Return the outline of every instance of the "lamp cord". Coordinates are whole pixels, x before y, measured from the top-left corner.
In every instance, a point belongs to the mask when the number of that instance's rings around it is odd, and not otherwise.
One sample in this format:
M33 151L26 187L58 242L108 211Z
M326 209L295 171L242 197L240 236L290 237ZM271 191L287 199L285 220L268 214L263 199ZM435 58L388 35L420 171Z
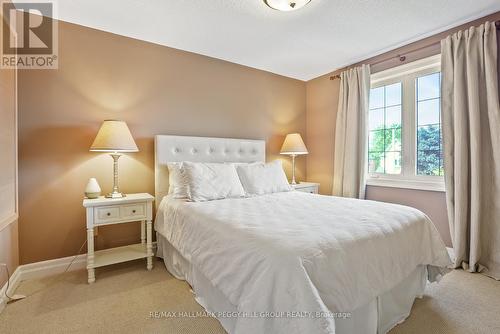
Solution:
M8 292L10 285L10 275L9 270L7 264L1 263L0 265L1 265L5 266L7 274L7 285L4 294L8 300L7 303L8 303L13 300L17 299L13 297L15 296L9 296ZM79 249L77 253L72 259L65 269L61 274L65 274L69 269L79 255L83 248L86 244L88 240L85 240ZM42 290L38 290L40 291L36 291L30 295L30 296L35 294ZM57 280L51 283L54 284L54 282L57 282Z
M7 292L8 292L10 285L10 275L8 267L8 265L4 263L1 263L0 265L4 266L6 270L7 276L7 284L6 288L4 292L4 294L8 300L9 301L13 299L11 296L9 296Z

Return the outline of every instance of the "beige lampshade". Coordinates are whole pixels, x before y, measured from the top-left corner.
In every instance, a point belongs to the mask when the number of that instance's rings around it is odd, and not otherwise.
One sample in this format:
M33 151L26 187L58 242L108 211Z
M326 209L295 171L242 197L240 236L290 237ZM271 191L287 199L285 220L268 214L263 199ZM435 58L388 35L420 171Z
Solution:
M308 151L300 134L298 133L293 133L287 135L283 144L281 148L280 154L295 155L299 155L308 154Z
M127 122L116 120L105 120L102 124L92 145L89 151L106 152L139 152L138 148L126 123Z

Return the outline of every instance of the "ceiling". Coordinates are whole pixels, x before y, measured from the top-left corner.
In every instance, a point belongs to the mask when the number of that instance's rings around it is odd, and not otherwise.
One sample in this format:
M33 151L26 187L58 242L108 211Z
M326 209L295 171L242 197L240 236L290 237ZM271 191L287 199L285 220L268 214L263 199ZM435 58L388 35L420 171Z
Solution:
M53 16L61 20L175 48L213 57L302 80L309 80L334 70L458 25L500 10L500 0L313 0L304 8L289 12L282 12L270 9L262 0L54 0L58 12Z

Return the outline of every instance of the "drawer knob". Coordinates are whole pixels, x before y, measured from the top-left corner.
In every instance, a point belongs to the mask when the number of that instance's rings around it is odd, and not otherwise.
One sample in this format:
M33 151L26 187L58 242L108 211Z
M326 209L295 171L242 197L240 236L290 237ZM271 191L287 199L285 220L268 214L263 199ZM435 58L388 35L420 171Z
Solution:
M109 212L107 212L107 216L110 216L112 214Z
M136 212L135 208L133 211L132 209L132 213L136 213Z

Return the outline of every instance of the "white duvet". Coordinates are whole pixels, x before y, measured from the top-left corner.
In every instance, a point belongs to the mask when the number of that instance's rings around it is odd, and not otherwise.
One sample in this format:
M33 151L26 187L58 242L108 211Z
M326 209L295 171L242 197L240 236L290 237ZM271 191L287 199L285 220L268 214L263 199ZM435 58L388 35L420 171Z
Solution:
M240 199L228 199L198 203L165 198L162 202L155 223L155 230L161 234L216 287L222 292L241 314L236 323L235 333L336 333L331 312L350 312L366 304L379 295L389 290L406 277L420 264L428 265L429 280L433 281L446 272L450 261L447 251L434 225L422 212L412 208L393 204L310 194L294 191ZM269 312L294 312L287 315Z

